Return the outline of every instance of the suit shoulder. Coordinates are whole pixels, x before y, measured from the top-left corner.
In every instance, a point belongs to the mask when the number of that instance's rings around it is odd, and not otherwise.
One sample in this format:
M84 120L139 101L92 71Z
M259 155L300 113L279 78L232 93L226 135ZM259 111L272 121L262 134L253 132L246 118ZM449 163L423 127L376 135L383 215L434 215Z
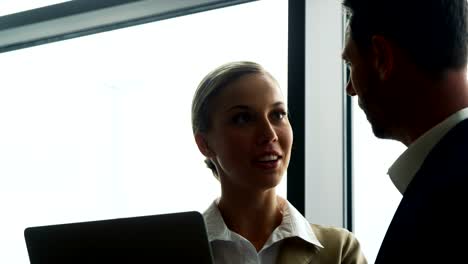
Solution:
M314 233L319 241L345 241L349 239L354 239L354 237L352 233L346 229L340 227L321 225L315 224L311 224L311 227Z
M340 252L341 263L367 263L367 262L361 250L360 245L353 233L348 230L344 228L332 226L320 225L315 224L311 224L312 229L317 238L324 248L320 250Z

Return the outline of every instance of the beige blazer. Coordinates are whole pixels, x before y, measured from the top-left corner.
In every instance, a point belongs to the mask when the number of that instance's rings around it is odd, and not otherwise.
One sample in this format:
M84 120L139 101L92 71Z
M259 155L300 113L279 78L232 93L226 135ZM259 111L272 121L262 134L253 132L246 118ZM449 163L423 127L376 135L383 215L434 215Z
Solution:
M360 249L359 243L352 233L347 230L342 228L330 227L312 224L311 226L317 238L323 246L323 248L318 247L304 241L297 237L285 239L281 245L276 264L337 264L341 263L346 264L367 264L367 261Z

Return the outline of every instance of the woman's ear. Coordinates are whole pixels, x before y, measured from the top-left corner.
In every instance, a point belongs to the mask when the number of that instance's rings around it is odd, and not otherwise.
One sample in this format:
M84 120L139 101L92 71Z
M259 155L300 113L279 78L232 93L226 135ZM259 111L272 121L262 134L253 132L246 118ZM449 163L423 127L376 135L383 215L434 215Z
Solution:
M212 158L213 157L213 153L209 147L209 146L204 136L204 134L200 133L195 133L194 137L199 150L204 156L208 158Z
M395 59L394 48L393 44L389 40L384 37L379 35L373 36L371 41L372 43L372 50L374 57L374 66L377 71L379 75L380 80L388 80L392 73L394 65Z

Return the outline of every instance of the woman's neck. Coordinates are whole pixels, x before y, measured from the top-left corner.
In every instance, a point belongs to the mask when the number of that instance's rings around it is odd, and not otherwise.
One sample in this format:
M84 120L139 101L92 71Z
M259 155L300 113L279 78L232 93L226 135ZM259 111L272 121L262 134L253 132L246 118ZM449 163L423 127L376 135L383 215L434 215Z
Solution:
M276 195L275 189L271 189L261 193L253 194L231 195L227 193L223 192L218 205L219 209L228 228L244 237L252 243L259 252L274 230L281 224L282 218L281 208L286 201Z

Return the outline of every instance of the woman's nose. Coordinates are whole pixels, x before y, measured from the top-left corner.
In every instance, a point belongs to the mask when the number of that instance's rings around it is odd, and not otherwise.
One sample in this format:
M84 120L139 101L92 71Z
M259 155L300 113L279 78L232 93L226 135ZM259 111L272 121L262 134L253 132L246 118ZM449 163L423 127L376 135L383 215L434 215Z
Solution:
M259 141L258 139L259 144L263 144L277 141L278 139L276 131L273 125L269 120L268 121L264 121L259 128Z

